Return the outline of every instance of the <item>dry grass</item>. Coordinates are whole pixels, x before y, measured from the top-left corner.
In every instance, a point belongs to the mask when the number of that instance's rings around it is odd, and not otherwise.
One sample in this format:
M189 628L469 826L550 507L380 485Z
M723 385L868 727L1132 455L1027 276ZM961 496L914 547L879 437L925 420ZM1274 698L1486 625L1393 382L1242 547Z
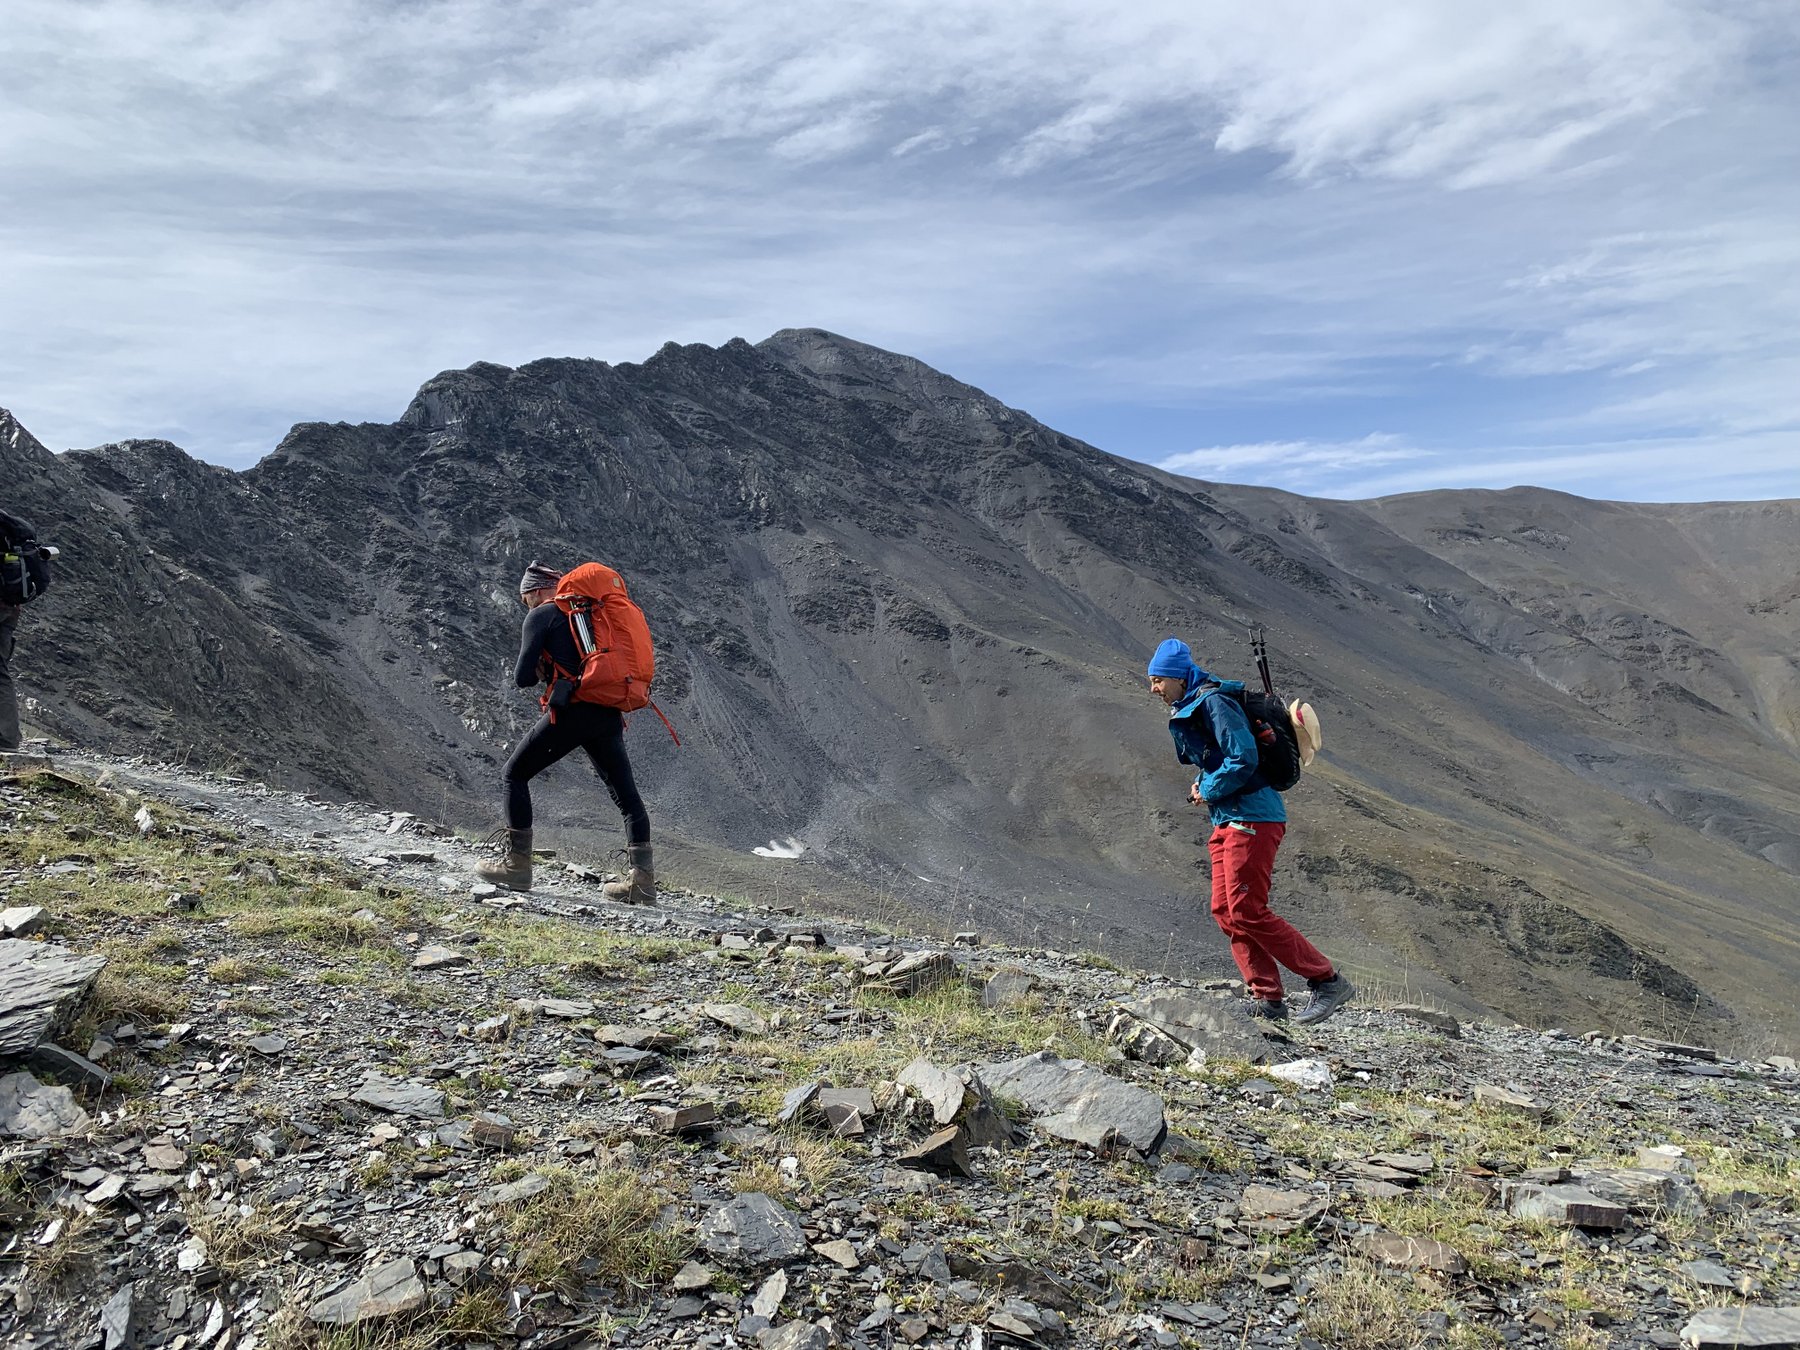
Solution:
M292 1211L268 1209L255 1205L231 1204L216 1212L209 1212L203 1203L196 1201L188 1206L187 1215L190 1231L205 1244L209 1259L228 1275L238 1275L263 1258L279 1251L288 1236Z
M225 957L212 961L207 968L207 975L217 984L235 984L248 982L257 975L253 964L237 958Z
M105 1229L95 1214L62 1214L63 1227L54 1241L46 1245L39 1244L36 1233L29 1236L24 1253L24 1261L28 1275L35 1282L54 1289L64 1287L91 1273L105 1241Z
M776 1164L766 1161L749 1164L732 1177L731 1183L734 1194L762 1193L772 1196L782 1196L790 1190L789 1180L782 1175Z
M1307 1298L1303 1312L1307 1331L1335 1350L1409 1350L1429 1343L1404 1285L1369 1263L1352 1259L1342 1272L1316 1285Z
M505 1231L510 1241L520 1245L514 1266L524 1281L538 1287L556 1287L574 1295L586 1283L608 1284L627 1296L641 1295L670 1276L693 1249L693 1236L685 1228L664 1223L661 1214L668 1197L646 1175L630 1170L579 1171L548 1167L541 1172L552 1181L549 1188L524 1203L506 1218Z

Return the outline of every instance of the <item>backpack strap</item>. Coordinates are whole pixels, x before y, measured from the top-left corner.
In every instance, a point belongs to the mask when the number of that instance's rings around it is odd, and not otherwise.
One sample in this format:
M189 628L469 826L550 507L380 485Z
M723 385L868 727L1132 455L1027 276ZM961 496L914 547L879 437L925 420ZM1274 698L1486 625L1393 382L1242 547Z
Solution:
M677 748L681 745L678 735L669 720L653 699L648 705L656 714L669 732Z

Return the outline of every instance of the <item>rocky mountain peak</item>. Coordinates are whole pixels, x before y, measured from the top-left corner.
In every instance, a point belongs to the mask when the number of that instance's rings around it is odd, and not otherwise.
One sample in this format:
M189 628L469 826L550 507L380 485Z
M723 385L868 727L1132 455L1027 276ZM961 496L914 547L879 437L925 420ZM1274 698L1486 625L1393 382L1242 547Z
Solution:
M50 453L16 418L9 410L0 406L0 447L4 447L11 465L21 467L28 462L36 461L41 464L49 459Z

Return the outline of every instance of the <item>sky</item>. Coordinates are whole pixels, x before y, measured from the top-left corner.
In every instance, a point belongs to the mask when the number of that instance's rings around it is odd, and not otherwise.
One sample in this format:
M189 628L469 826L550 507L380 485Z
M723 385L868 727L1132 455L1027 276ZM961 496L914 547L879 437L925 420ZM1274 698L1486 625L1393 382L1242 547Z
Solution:
M1800 0L1240 0L985 0L981 3L674 0L637 6L525 1L7 0L0 56L0 402L53 449L161 436L216 464L250 465L298 421L391 421L439 370L560 355L639 362L668 342L756 341L783 327L815 326L913 355L1103 449L1194 476L1337 497L1530 483L1602 498L1687 501L1800 495Z

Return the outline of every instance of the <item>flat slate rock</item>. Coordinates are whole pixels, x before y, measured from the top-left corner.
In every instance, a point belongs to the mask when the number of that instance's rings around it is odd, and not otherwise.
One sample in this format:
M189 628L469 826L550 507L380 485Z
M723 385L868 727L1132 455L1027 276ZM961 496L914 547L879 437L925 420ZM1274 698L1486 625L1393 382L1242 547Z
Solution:
M1730 1306L1704 1309L1695 1314L1682 1329L1681 1336L1683 1343L1694 1347L1751 1348L1758 1350L1774 1350L1778 1347L1800 1347L1800 1307L1772 1307Z
M871 978L873 984L904 997L912 997L928 992L954 979L957 973L953 959L943 952L918 952L906 955Z
M551 997L536 1000L539 1011L546 1017L568 1020L576 1020L592 1016L595 1011L595 1005L589 1000L575 1000Z
M30 1073L21 1071L0 1076L0 1137L39 1139L55 1138L85 1127L89 1120L88 1113L76 1103L70 1090L63 1086L42 1084Z
M713 1209L700 1224L699 1236L704 1250L720 1260L752 1268L778 1265L807 1256L809 1248L803 1227L794 1212L762 1192L747 1192Z
M551 1184L551 1178L540 1173L532 1172L512 1182L499 1184L485 1189L477 1198L478 1203L487 1207L492 1207L522 1203L547 1190Z
M733 1003L707 1003L701 1005L699 1010L704 1017L741 1035L766 1036L769 1030L767 1020L755 1011L741 1004Z
M1165 993L1117 1003L1118 1009L1150 1025L1187 1048L1190 1053L1200 1051L1209 1057L1241 1059L1251 1063L1265 1063L1275 1054L1289 1048L1290 1043L1268 1033L1247 1015L1245 1000L1230 996L1193 996Z
M1461 1027L1457 1019L1449 1013L1419 1005L1399 1005L1388 1010L1394 1014L1416 1023L1436 1030L1451 1038L1461 1038Z
M103 1307L100 1316L100 1329L105 1350L127 1350L134 1344L136 1332L135 1285L128 1282L119 1289Z
M1469 1267L1465 1258L1448 1245L1428 1238L1412 1237L1392 1232L1381 1231L1358 1235L1352 1242L1352 1250L1384 1265L1405 1269L1426 1270L1455 1275L1466 1273Z
M310 1305L307 1316L314 1322L333 1326L348 1326L414 1311L425 1305L426 1290L410 1257L399 1257L374 1267L361 1278Z
M59 944L0 938L0 1056L22 1055L69 1021L107 961L104 956L75 954Z
M1154 1152L1167 1130L1163 1102L1156 1094L1124 1082L1082 1060L1064 1060L1047 1050L1013 1060L980 1067L980 1076L995 1093L1018 1100L1036 1114L1035 1126L1045 1134L1085 1145L1099 1152L1119 1139L1144 1153Z
M899 1086L912 1090L931 1108L935 1123L942 1127L953 1122L963 1106L966 1085L957 1074L937 1066L922 1056L916 1058L903 1069L896 1079Z
M829 1333L821 1327L808 1322L791 1322L778 1327L769 1328L758 1333L756 1343L758 1350L830 1350L833 1340Z
M352 1100L395 1114L430 1119L443 1119L445 1115L445 1094L440 1090L421 1084L391 1079L378 1075L370 1075L352 1095Z
M1626 1205L1629 1209L1646 1211L1667 1208L1697 1208L1700 1202L1697 1190L1688 1180L1674 1172L1653 1168L1604 1167L1584 1169L1577 1179L1581 1186L1605 1200Z
M1473 1091L1474 1101L1502 1110L1540 1119L1548 1114L1547 1106L1528 1095L1489 1084L1477 1084Z
M1261 1219L1303 1224L1322 1216L1330 1206L1328 1197L1308 1191L1298 1191L1252 1184L1245 1187L1240 1198L1240 1212L1247 1219Z
M790 1089L784 1094L783 1103L776 1117L776 1123L785 1125L796 1121L816 1099L823 1088L823 1079L811 1079Z
M50 1041L42 1041L24 1057L24 1066L37 1074L84 1092L97 1094L106 1091L112 1084L111 1074L87 1057Z
M441 945L433 944L424 947L418 952L411 964L414 969L423 970L453 968L470 965L472 959L468 953L459 951Z
M872 1090L865 1087L824 1088L818 1093L817 1104L821 1110L828 1112L836 1105L855 1110L865 1120L873 1119L876 1113Z
M0 910L0 935L11 938L22 938L37 932L43 927L47 917L47 911L41 906L11 906Z
M1730 1290L1736 1290L1738 1286L1737 1278L1725 1267L1716 1262L1708 1260L1691 1260L1679 1264L1678 1269L1697 1283L1706 1287Z

